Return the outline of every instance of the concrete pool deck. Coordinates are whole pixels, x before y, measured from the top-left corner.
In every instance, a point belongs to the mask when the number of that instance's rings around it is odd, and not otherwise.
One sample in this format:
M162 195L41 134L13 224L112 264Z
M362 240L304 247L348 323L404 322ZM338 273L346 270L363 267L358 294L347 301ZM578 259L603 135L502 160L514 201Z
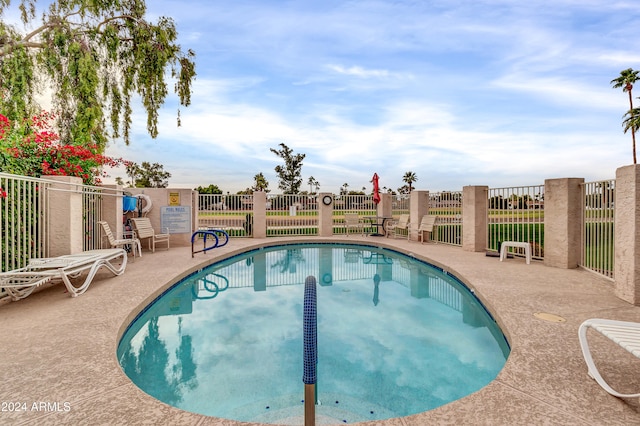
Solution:
M69 297L63 285L56 285L35 293L23 300L0 305L1 354L0 383L0 425L41 425L78 424L95 425L149 424L237 426L258 424L219 419L186 412L160 402L139 390L122 372L115 357L118 338L138 310L170 283L216 259L260 245L281 242L325 241L370 243L408 253L446 267L472 288L493 314L507 336L512 350L504 368L493 382L476 393L433 410L408 417L362 423L358 425L405 426L434 424L485 425L619 425L640 424L640 403L638 398L622 400L609 395L589 377L579 346L577 331L581 321L596 317L640 322L640 309L616 298L610 281L584 270L567 270L547 267L537 260L527 266L521 257L500 262L498 258L463 251L460 247L369 237L339 237L329 238L232 239L227 246L191 258L190 248L182 247L143 253L143 257L129 263L122 277L100 272L87 292L76 298ZM640 361L600 336L590 334L596 362L613 387L620 391L640 391ZM564 318L566 322L553 322L538 318L535 313L552 314Z

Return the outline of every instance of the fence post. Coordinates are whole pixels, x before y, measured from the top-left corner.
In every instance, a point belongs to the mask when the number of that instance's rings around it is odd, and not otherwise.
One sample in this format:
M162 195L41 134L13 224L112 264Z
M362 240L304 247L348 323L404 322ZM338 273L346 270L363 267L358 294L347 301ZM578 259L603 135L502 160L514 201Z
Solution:
M266 233L267 229L266 222L266 208L267 204L266 199L266 193L263 191L258 191L253 193L253 213L252 236L254 238L266 238Z
M51 184L48 192L49 202L49 221L47 227L49 246L48 256L53 257L83 252L83 220L82 179L77 177L59 176L44 176L49 180L59 182Z
M429 213L429 191L419 190L413 190L410 195L410 203L409 207L410 219L410 225L408 231L410 240L418 240L418 230L422 217Z
M392 216L392 209L393 205L392 194L386 193L380 193L381 200L377 207L377 216L391 218Z
M317 198L318 202L318 236L323 237L331 237L333 234L333 223L334 197L332 193L323 192L318 194ZM327 201L330 199L333 201L329 204L325 204L324 199L328 196Z
M640 206L640 165L630 165L616 169L615 203L614 251L615 255L614 265L615 294L619 298L635 305L640 305L640 249L640 218L637 213Z
M581 186L584 182L584 178L562 178L545 180L544 203L544 264L548 266L569 269L578 267L580 261L582 246L582 232L583 226L582 209L583 203Z
M488 225L488 186L465 186L463 189L463 205L462 218L463 222L462 241L462 247L464 251L478 252L485 251L487 247Z

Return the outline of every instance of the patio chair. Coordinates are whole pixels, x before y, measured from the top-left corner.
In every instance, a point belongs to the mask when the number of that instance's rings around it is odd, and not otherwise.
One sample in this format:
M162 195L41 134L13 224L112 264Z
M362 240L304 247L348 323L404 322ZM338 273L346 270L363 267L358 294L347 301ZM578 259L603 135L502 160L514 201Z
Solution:
M124 249L119 248L115 249L102 249L86 251L78 254L47 258L31 259L26 267L0 273L0 288L4 289L14 301L28 297L37 287L55 280L62 280L71 296L76 297L87 290L100 268L104 267L115 275L120 275L125 271L127 262L127 254ZM89 273L80 286L74 285L70 280L81 276L85 272ZM120 259L120 267L114 263Z
M605 391L614 396L621 398L630 398L639 397L640 393L630 394L622 394L612 389L599 372L593 360L587 339L587 330L590 328L606 337L640 359L640 323L603 319L588 319L581 324L578 331L579 339L584 358L588 368L588 373Z
M424 215L418 228L418 238L421 243L424 243L424 234L425 232L429 234L429 240L431 237L437 217L436 215Z
M107 222L103 221L96 222L101 226L106 238L108 239L109 244L111 248L123 248L131 246L131 252L132 250L134 261L136 254L136 247L141 258L142 254L141 249L141 244L139 239L134 237L130 238L116 239L111 230Z
M349 236L350 229L355 229L364 235L364 227L362 222L359 217L357 213L345 213L344 216L345 231L347 236Z
M149 243L149 249L153 252L155 252L156 243L165 243L168 251L170 244L170 233L164 233L156 234L148 217L142 217L140 218L130 218L133 228L134 234L139 240L148 239Z
M386 235L388 238L391 234L395 237L399 236L409 238L409 227L410 223L409 222L410 218L408 214L401 214L398 220L399 221L395 221L386 227Z

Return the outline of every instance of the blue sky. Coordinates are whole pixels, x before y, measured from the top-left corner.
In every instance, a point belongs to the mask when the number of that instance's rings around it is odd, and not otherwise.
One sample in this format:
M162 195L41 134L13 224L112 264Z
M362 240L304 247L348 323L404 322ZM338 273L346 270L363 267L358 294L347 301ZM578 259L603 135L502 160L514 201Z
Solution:
M459 190L466 185L513 186L542 184L546 178L583 177L588 181L613 178L618 167L632 163L631 136L623 133L621 123L628 106L627 94L609 84L625 68L640 68L640 9L635 1L566 0L372 1L264 1L153 1L148 1L149 17L170 16L176 21L182 47L196 50L197 75L191 107L182 110L182 127L176 127L176 98L170 96L162 112L159 138L152 140L145 132L145 117L136 115L131 146L115 140L106 153L139 162L158 162L172 174L171 187L193 187L212 184L232 193L252 186L254 175L263 172L270 184L271 193L280 193L274 167L283 162L269 150L284 142L297 153L304 153L303 188L311 175L320 182L320 191L337 192L345 182L352 189L371 188L370 177L377 171L381 186L397 189L406 171L417 173L416 189Z

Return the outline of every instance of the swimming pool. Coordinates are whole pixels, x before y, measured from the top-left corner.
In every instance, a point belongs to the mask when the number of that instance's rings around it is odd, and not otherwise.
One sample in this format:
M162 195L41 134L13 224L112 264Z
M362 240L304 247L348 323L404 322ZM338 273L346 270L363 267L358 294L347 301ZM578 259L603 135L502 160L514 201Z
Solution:
M145 309L127 329L118 347L119 364L135 384L157 399L185 410L212 416L249 422L302 424L303 415L302 350L302 321L304 282L309 275L317 279L318 352L317 417L336 423L349 423L410 415L431 409L468 395L492 381L504 365L509 352L506 340L494 321L477 299L457 279L437 268L397 252L363 245L341 244L289 244L250 251L215 264L182 280Z

